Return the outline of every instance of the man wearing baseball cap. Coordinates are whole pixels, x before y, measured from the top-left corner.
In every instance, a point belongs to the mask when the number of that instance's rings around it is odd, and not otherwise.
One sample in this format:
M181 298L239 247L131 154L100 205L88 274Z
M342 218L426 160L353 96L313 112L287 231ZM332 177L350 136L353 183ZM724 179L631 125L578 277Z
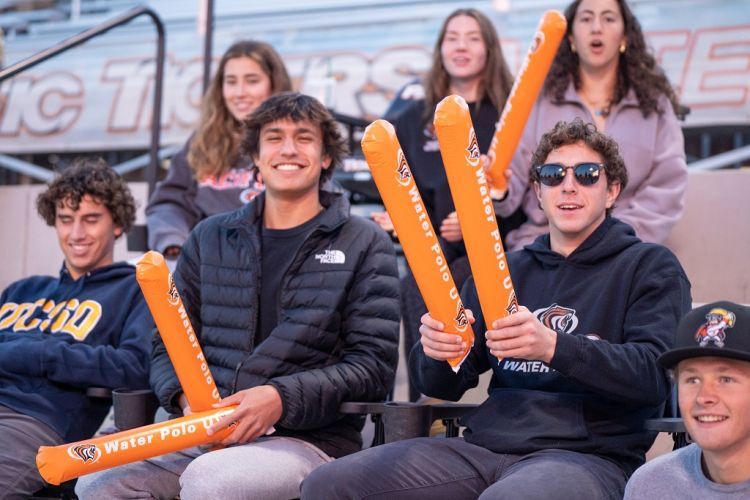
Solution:
M687 431L695 443L651 461L636 471L627 484L625 499L659 498L709 498L750 499L750 308L727 301L721 301L698 307L686 315L678 326L675 348L664 353L658 360L665 368L672 369L679 396L679 406Z

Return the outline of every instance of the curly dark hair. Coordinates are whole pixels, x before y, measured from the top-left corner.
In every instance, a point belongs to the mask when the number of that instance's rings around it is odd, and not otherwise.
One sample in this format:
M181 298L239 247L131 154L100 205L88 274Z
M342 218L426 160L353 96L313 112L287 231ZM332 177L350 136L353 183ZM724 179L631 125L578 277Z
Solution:
M556 124L553 129L543 134L537 147L532 156L532 167L529 174L531 183L539 182L539 174L535 168L544 164L552 151L560 147L581 142L601 156L608 186L619 183L621 188L620 193L624 190L628 181L627 169L619 151L617 143L610 137L597 131L595 125L584 122L581 118L576 118L570 122L561 121ZM608 208L607 215L612 211Z
M659 108L658 101L661 94L665 95L670 102L675 113L680 117L684 116L684 111L680 105L675 92L662 69L657 64L655 59L648 49L640 24L625 0L616 0L623 19L627 50L619 55L618 74L612 104L620 103L632 86L634 90L642 113L645 117L654 112L662 114L665 110ZM572 51L570 43L575 16L582 0L575 0L565 10L567 25L566 35L559 48L544 85L544 93L551 96L555 102L562 102L571 77L576 89L580 89L579 56Z
M322 103L310 96L294 92L285 92L272 96L265 101L244 121L245 135L242 145L243 153L254 159L259 156L259 143L260 133L263 126L278 120L289 119L295 122L306 120L320 127L323 143L323 152L332 159L330 167L321 171L320 180L321 185L333 175L334 168L341 163L348 150L345 140L342 135L338 123Z
M110 213L115 227L121 228L124 233L128 232L135 221L136 203L125 180L102 159L96 159L78 158L49 184L48 189L38 195L36 202L37 210L48 226L55 226L57 208L69 207L78 211L82 198L87 195L105 206Z

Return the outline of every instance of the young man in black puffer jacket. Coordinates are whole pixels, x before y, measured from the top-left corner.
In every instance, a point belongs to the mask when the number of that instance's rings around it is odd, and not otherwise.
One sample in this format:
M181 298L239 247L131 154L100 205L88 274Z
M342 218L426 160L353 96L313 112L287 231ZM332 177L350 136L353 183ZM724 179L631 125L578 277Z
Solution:
M214 216L200 223L190 235L177 264L175 280L225 404L239 404L233 415L214 424L214 432L237 421L237 429L221 443L229 446L216 452L194 449L84 477L76 490L82 498L119 498L147 491L157 497L206 498L295 498L303 478L318 465L360 449L363 418L338 413L341 402L384 400L394 380L399 330L398 276L394 251L389 237L372 222L349 214L348 201L341 195L320 190L320 185L330 177L345 148L334 119L317 100L300 94L286 93L269 98L247 119L244 146L258 166L267 190L236 212ZM164 407L174 413L190 411L162 342L158 337L153 354L151 383Z

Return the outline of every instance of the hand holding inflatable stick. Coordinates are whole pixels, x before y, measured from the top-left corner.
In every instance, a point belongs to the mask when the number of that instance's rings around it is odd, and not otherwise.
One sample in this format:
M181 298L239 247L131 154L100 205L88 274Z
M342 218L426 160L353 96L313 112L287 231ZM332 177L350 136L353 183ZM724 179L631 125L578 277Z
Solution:
M489 172L494 188L504 193L507 189L507 179L505 173L516 150L532 108L537 98L567 28L567 21L560 11L550 10L544 14L522 66L516 78L496 128L488 153L490 164Z
M431 316L444 324L447 332L460 335L466 347L462 355L448 361L456 373L474 343L474 335L468 320L446 260L392 125L385 120L377 120L366 128L361 144L365 156L382 199L400 239L404 252L423 298Z
M517 311L518 307L490 195L490 189L481 164L480 154L468 107L463 98L451 94L436 106L434 124L449 185L458 216L483 315L487 325L500 318Z

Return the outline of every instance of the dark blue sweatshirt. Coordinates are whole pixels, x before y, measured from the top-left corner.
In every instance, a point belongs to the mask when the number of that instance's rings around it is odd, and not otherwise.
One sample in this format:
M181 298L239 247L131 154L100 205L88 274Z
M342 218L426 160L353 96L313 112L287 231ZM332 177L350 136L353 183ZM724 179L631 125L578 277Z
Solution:
M613 218L608 218L567 258L550 250L549 235L544 235L522 250L509 255L509 266L519 301L559 335L551 363L509 358L498 362L486 348L484 336L485 328L473 280L467 281L462 294L466 307L472 310L477 318L474 328L476 343L457 375L453 373L448 364L427 358L418 342L411 354L410 373L424 394L456 401L468 389L477 385L479 375L490 368L493 372L487 401L463 419L465 440L500 453L525 454L544 449L554 448L596 454L616 462L628 475L645 460L644 456L656 435L643 430L643 420L659 416L670 387L666 373L657 365L656 358L671 346L678 321L691 308L690 283L676 258L666 247L640 242L631 227Z
M96 430L108 411L109 402L86 397L87 387L127 388L148 388L148 369L154 324L136 280L134 267L124 263L117 263L93 271L74 281L64 266L59 277L36 276L13 283L2 293L0 311L0 404L41 421L53 429L67 442L90 437Z

